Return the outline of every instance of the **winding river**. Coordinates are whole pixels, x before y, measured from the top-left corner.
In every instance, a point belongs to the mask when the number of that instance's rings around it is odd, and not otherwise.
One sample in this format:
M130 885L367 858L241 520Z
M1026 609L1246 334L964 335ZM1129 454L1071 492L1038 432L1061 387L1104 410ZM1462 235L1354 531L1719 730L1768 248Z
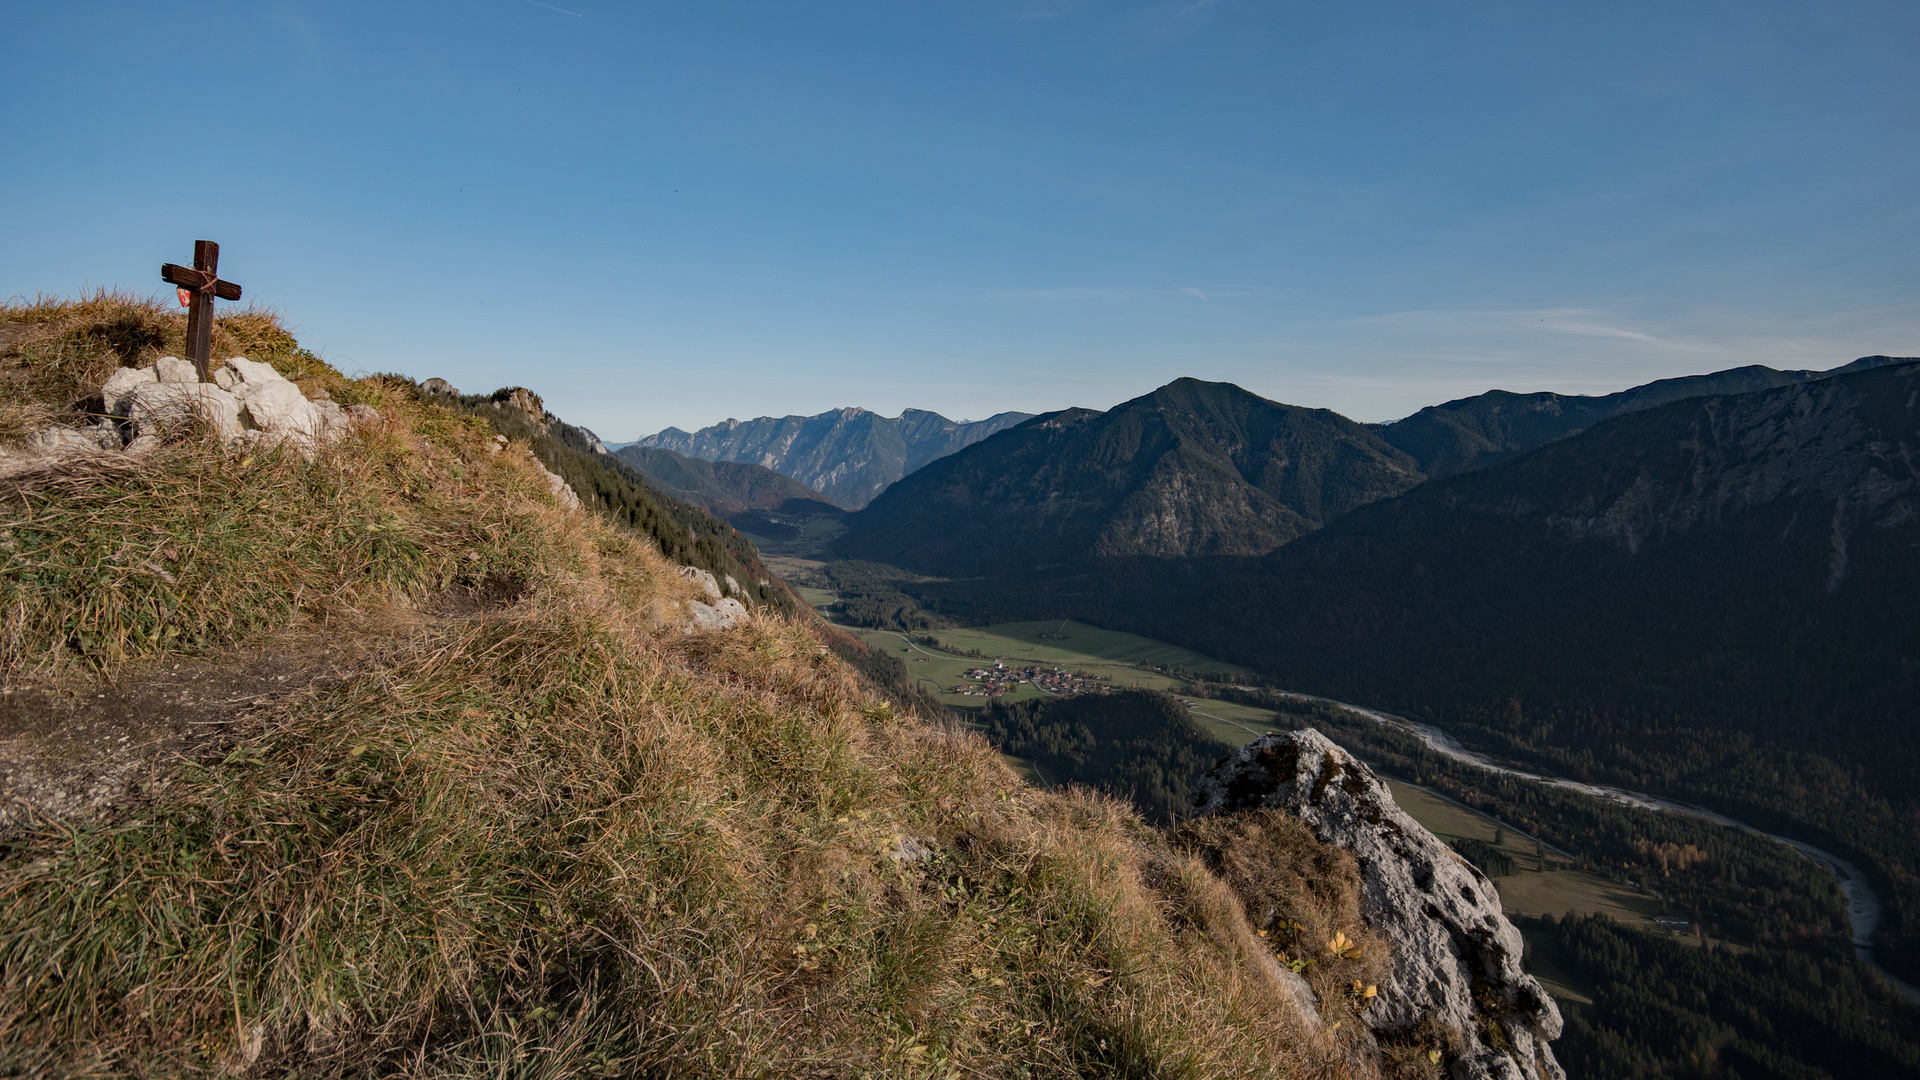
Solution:
M1485 755L1469 750L1440 728L1342 702L1284 691L1281 696L1334 705L1415 735L1440 755L1495 773L1608 800L1635 807L1702 818L1763 836L1792 848L1826 867L1834 876L1847 903L1854 948L1859 959L1887 979L1904 998L1920 1004L1920 990L1882 968L1873 957L1870 939L1882 916L1882 902L1856 864L1806 842L1774 834L1710 810L1641 793L1528 772L1500 764Z

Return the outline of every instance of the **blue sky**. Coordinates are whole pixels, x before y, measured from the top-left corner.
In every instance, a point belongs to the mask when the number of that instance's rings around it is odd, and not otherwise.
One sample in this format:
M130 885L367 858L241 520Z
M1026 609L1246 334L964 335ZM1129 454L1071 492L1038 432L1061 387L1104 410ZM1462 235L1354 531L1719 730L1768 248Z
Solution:
M613 439L755 415L917 407L975 419L1003 409L1105 408L1182 375L1233 381L1272 398L1381 421L1488 388L1589 393L1745 363L1824 368L1869 353L1920 354L1920 4L1183 2L615 3L605 0L374 4L276 0L208 5L8 3L0 59L7 132L0 178L0 297L112 286L161 293L158 263L187 260L196 237L223 243L223 270L343 369L444 376L467 391L524 383L561 415Z

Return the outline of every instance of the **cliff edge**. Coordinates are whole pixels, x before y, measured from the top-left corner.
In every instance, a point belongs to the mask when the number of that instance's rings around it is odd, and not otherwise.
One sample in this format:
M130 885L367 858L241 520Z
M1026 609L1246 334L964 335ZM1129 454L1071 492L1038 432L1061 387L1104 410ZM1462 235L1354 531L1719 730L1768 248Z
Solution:
M1504 916L1493 883L1396 806L1389 789L1370 770L1316 730L1260 737L1226 758L1202 782L1195 796L1196 813L1205 816L1262 808L1284 809L1304 821L1324 841L1354 854L1363 880L1361 914L1372 929L1390 942L1391 958L1389 976L1363 1019L1375 1033L1391 1037L1437 1026L1453 1046L1450 1070L1455 1080L1565 1080L1548 1044L1562 1032L1560 1012L1538 982L1522 970L1523 941L1519 930Z

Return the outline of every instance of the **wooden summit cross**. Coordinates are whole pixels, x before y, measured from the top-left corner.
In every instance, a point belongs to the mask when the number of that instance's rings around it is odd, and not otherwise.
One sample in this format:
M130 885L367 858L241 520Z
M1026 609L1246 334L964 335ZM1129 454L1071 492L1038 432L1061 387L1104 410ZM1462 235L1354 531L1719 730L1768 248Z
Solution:
M161 275L164 281L178 286L182 303L188 306L187 351L202 383L209 382L210 343L213 320L213 302L216 296L230 301L238 301L242 294L241 286L217 278L219 247L214 241L198 240L195 246L194 266L190 268L169 263L163 264Z

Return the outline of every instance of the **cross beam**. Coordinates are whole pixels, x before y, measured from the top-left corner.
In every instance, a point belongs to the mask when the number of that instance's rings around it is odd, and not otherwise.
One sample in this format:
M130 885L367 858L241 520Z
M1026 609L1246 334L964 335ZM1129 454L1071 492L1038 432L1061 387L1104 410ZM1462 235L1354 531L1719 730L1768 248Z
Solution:
M168 263L161 268L162 279L179 287L182 301L188 308L187 351L201 382L209 382L210 343L213 320L213 302L216 297L232 301L238 301L243 293L240 285L217 278L219 247L214 241L196 240L194 266L190 268Z

